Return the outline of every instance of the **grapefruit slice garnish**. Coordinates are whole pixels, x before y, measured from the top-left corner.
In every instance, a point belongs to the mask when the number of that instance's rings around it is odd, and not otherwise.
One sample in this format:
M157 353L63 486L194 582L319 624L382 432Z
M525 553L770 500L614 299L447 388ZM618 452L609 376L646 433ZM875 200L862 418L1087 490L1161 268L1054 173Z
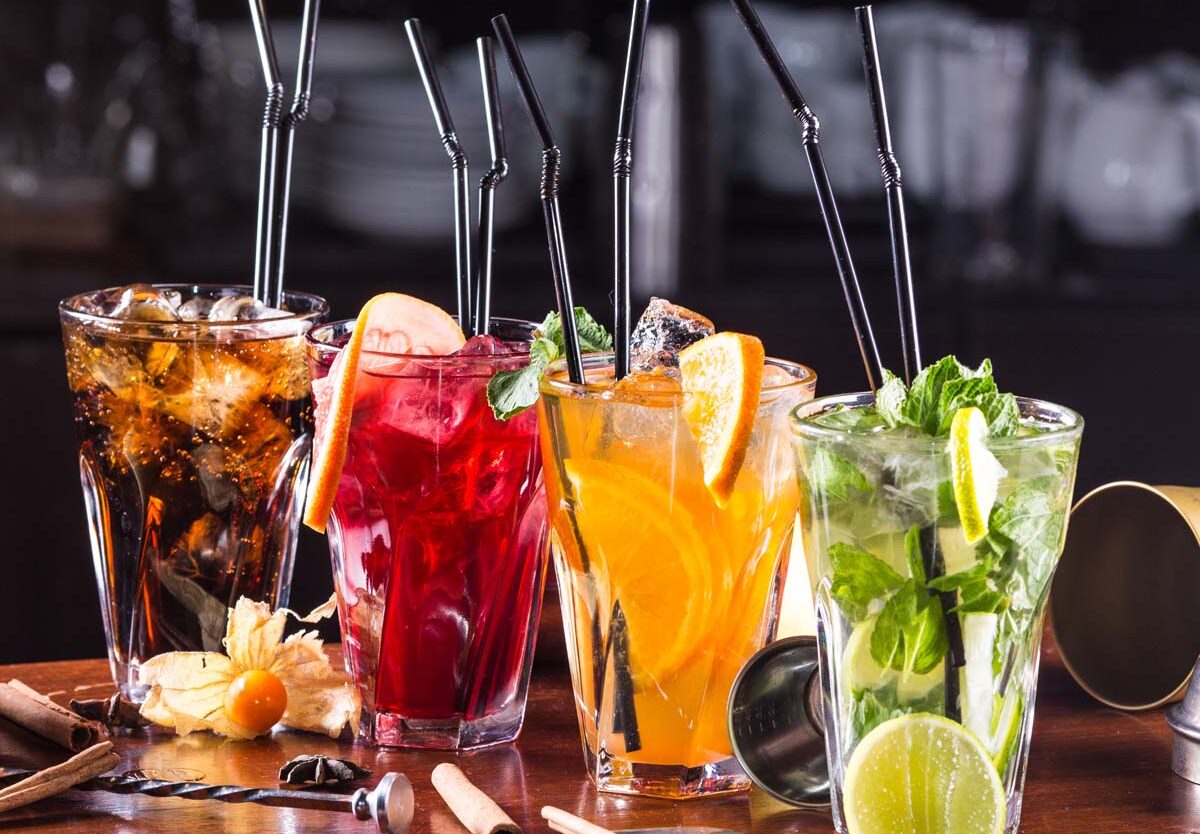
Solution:
M761 341L755 337L731 332L721 332L707 337L685 348L679 355L681 378L685 396L683 415L699 447L705 483L719 508L727 506L746 455L758 410L763 375L764 353Z
M335 360L327 377L316 385L319 397L327 403L318 407L312 469L310 477L303 521L305 525L319 532L324 532L333 505L345 460L353 411L357 374L360 364L377 365L396 362L394 356L371 355L372 353L442 355L452 354L465 344L464 334L454 319L439 307L413 297L396 293L384 293L371 298L360 311L350 338Z

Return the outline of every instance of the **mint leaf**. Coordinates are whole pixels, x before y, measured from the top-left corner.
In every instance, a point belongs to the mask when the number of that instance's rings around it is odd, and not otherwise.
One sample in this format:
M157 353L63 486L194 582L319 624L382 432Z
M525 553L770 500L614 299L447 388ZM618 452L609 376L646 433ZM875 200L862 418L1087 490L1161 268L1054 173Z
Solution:
M517 370L497 372L489 381L487 388L487 399L496 419L507 420L536 404L539 393L539 380L549 365L566 352L559 313L551 311L536 329L534 341L530 344L530 365ZM582 307L575 307L575 318L582 353L610 351L613 346L611 334Z
M895 428L903 424L903 408L908 396L908 391L903 381L891 372L885 369L883 373L884 381L876 393L875 410L882 422L890 428Z
M853 431L864 432L879 428L883 428L886 424L874 410L867 408L849 408L845 406L838 406L813 418L812 422L823 427L840 431Z
M904 580L891 566L869 553L842 542L837 542L829 550L829 556L833 570L831 585L831 594L850 620L857 621L865 618L870 603L901 587Z
M539 394L539 381L546 369L559 355L558 347L547 338L538 337L530 344L529 364L522 368L510 371L500 371L493 375L487 386L487 399L496 419L507 420L536 404Z
M926 576L921 548L920 535L921 527L914 525L906 532L904 545L906 558L912 578L920 585L926 585Z
M941 606L915 579L909 578L884 605L871 635L870 648L872 657L880 666L907 673L924 674L935 668L943 659L949 648Z
M959 613L1003 613L1007 608L1009 600L1006 595L999 591L990 575L991 566L986 562L981 562L967 570L952 575L937 577L928 583L928 588L941 592L958 591L960 595L958 603L953 610Z
M879 688L862 690L853 694L853 703L851 707L851 720L854 730L854 738L861 738L881 723L906 714L917 713L944 714L945 698L944 686L940 685L934 687L920 700L903 702L899 699L895 683Z
M612 337L603 325L596 321L583 306L577 306L574 310L575 322L581 353L605 352L613 349ZM565 344L562 331L561 317L557 311L551 311L537 328L541 335L550 340L559 348L560 354L565 352Z
M824 500L834 499L845 500L849 497L852 490L868 494L874 490L873 484L855 465L845 458L821 446L814 450L805 473L816 495L824 496Z

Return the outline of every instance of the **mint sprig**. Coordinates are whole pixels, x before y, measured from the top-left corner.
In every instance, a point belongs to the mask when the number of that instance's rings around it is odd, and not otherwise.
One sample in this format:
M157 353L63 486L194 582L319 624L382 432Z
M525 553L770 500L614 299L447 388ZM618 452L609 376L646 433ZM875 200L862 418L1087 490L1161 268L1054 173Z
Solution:
M960 409L973 406L980 408L988 422L990 434L995 437L1015 435L1019 428L1020 413L1014 395L998 391L990 360L986 359L975 370L963 364L954 356L947 356L921 370L910 386L886 370L883 383L876 392L875 412L889 428L904 426L916 429L932 436L948 436L954 414Z
M489 381L487 388L487 400L497 420L508 420L536 404L539 394L539 380L551 364L566 353L561 318L557 312L550 312L535 331L535 337L530 346L529 364L520 369L497 372ZM581 352L588 353L612 350L612 338L608 331L582 307L575 307L574 314Z

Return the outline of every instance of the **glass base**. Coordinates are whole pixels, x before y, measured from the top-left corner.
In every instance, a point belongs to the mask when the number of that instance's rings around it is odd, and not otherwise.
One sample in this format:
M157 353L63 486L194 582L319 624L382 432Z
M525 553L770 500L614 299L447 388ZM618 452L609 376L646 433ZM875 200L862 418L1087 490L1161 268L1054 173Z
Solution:
M731 758L699 766L649 764L631 761L603 753L598 757L592 757L594 764L588 772L599 791L630 795L639 795L680 800L699 798L749 790L751 783L735 759Z
M140 683L140 662L125 663L111 656L110 649L110 665L115 686L122 697L137 704L143 703L148 695L150 687Z
M360 739L373 746L455 751L469 750L513 741L520 734L524 710L511 707L475 720L459 716L442 719L426 719L408 718L400 714L385 711L365 712L361 724Z

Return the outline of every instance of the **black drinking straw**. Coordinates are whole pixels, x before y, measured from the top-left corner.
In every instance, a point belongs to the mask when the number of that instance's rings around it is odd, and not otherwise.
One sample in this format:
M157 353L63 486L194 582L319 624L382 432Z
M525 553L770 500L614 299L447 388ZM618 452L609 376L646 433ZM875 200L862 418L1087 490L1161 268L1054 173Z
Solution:
M290 197L290 186L294 157L295 127L307 119L311 94L320 4L320 0L305 0L302 22L300 52L296 80L295 96L290 110L282 119L281 127L286 137L286 146L282 165L278 164L277 183L275 187L276 200L273 236L276 249L274 257L275 281L267 301L268 306L282 309L284 301L285 275L285 257Z
M615 374L618 380L628 374L630 361L630 277L631 241L630 218L631 214L632 136L642 69L645 38L649 9L649 0L634 0L630 28L613 162L614 188L614 322Z
M429 57L419 21L413 17L404 23L419 71L431 106L441 141L450 159L454 180L457 309L459 326L466 332L471 329L471 285L469 195L469 174L467 157L459 141L434 67Z
M815 186L819 207L834 257L851 321L871 390L876 391L877 379L882 379L883 367L832 190L825 167L819 143L819 121L804 99L753 6L749 0L730 0L755 43L762 58L778 84L785 99L792 108L794 117L802 126L802 138Z
M569 381L578 385L584 384L584 373L576 324L558 197L561 154L517 42L505 15L501 14L492 19L493 28L505 52L508 62L543 148L543 159L540 190L549 248L553 281L563 332Z
M493 256L494 246L493 224L496 188L507 178L508 168L504 138L502 115L494 53L494 41L489 37L479 37L477 43L492 166L481 179L479 187L480 204L479 215L480 262L476 291L475 332L484 335L489 331Z
M267 91L263 115L253 288L253 298L269 304L269 284L273 269L272 260L276 250L274 222L278 198L279 134L284 114L284 89L280 77L276 52L263 0L248 0Z
M872 9L870 5L856 7L855 12L860 30L863 58L878 154L884 186L887 194L894 274L900 323L900 335L905 382L909 383L922 367L911 265L901 178L901 170L893 149L881 68L879 64Z

